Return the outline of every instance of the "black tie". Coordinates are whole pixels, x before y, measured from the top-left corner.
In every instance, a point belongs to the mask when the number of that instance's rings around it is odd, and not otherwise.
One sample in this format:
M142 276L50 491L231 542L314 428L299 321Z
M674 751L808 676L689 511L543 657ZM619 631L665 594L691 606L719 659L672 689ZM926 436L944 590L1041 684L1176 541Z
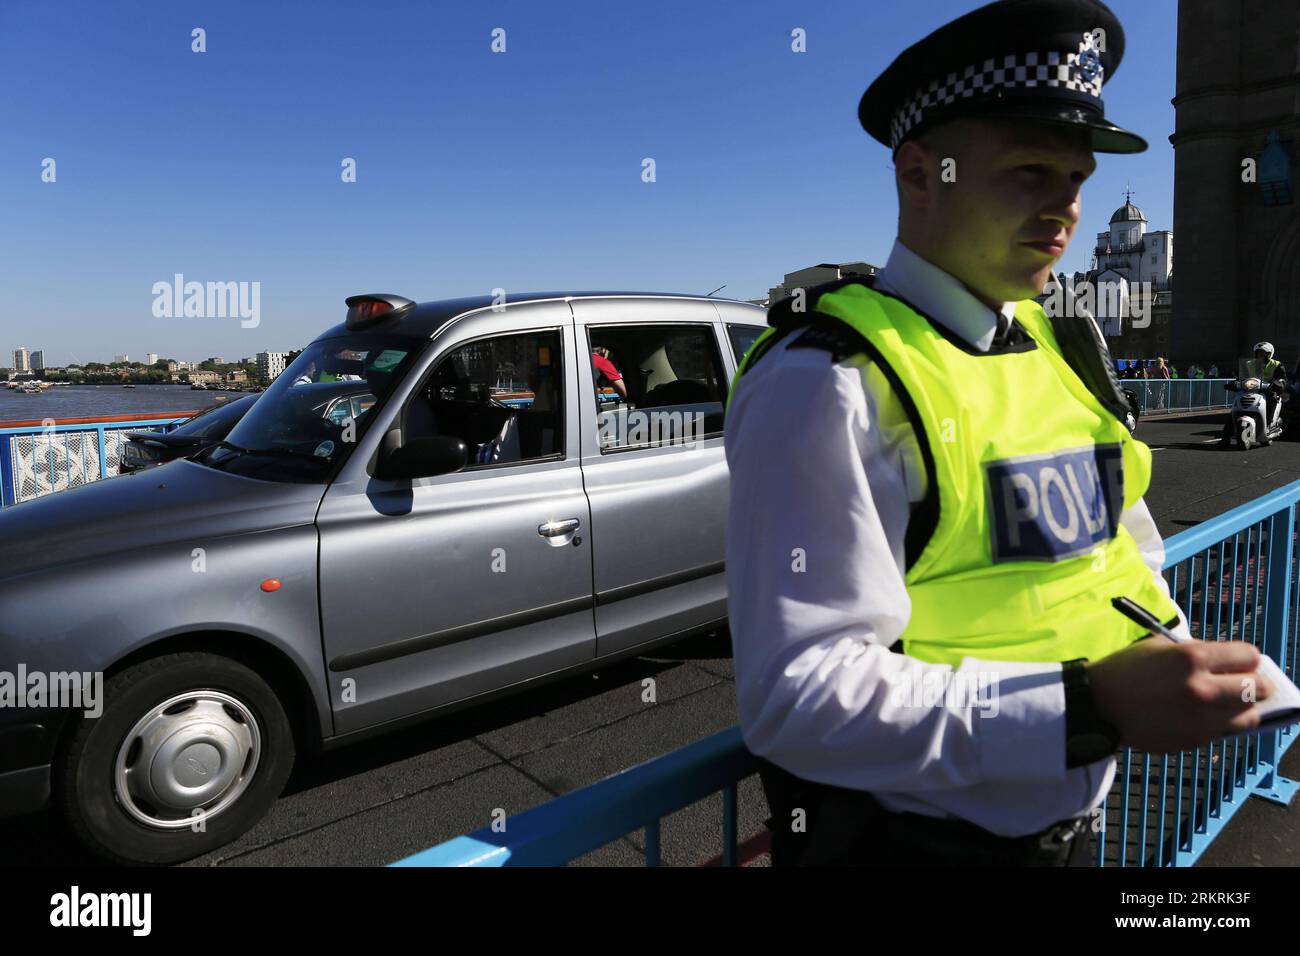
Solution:
M990 348L1000 348L1006 346L1008 343L1010 323L1006 316L1001 313L997 313L997 330Z

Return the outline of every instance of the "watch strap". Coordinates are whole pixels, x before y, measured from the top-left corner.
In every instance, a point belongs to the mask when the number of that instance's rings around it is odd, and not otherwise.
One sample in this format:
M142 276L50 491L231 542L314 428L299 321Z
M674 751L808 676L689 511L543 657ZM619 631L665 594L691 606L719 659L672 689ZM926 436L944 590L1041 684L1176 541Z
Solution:
M1103 760L1113 755L1120 745L1121 736L1115 727L1102 719L1096 710L1086 668L1087 658L1080 658L1062 663L1062 680L1065 696L1066 769L1073 769Z

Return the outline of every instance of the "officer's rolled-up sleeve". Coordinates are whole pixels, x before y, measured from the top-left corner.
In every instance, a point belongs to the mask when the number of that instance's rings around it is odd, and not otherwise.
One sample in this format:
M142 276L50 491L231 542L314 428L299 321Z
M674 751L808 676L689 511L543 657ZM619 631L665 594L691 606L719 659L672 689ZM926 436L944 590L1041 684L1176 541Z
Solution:
M958 669L920 661L887 650L905 629L911 608L903 577L903 542L909 505L906 471L898 444L876 423L876 398L864 387L861 368L830 364L826 353L810 349L769 356L771 367L756 366L738 388L728 411L726 441L731 480L726 563L739 716L744 738L750 750L807 779L860 789L917 793L1001 782L1058 780L1076 773L1081 792L1091 785L1082 768L1066 771L1064 764L1064 700L1058 663L1005 663L966 659Z

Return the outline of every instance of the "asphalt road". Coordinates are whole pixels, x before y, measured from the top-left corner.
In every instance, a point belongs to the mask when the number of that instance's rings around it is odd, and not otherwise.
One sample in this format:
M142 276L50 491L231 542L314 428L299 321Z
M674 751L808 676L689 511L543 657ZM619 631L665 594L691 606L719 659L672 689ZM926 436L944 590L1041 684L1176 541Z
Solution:
M736 720L729 635L723 630L596 673L538 689L506 701L451 716L349 749L301 759L288 788L266 819L239 841L190 865L381 865L490 823L495 809L513 814L732 725ZM1153 480L1146 499L1162 534L1167 537L1300 477L1300 443L1283 442L1245 454L1221 448L1216 440L1222 419L1217 413L1141 423L1137 434L1153 448ZM1203 860L1206 864L1293 865L1300 861L1300 800L1290 809L1252 800ZM87 862L48 813L0 822L0 864ZM716 797L664 820L662 842L665 863L689 866L721 851L721 796ZM741 784L739 804L741 837L759 832L768 812L756 777ZM636 865L644 844L639 831L578 861L590 864ZM1293 776L1300 772L1299 746L1282 765ZM655 703L645 702L645 679L654 680Z
M1162 536L1168 537L1300 478L1300 442L1282 440L1266 448L1244 452L1224 447L1219 439L1225 413L1199 414L1139 422L1137 434L1153 451L1153 475L1146 499Z

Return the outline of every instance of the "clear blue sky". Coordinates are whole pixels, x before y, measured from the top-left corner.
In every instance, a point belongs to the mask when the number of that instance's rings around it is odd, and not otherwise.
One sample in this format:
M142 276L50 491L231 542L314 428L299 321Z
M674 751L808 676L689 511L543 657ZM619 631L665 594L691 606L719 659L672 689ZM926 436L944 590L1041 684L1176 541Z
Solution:
M0 152L0 366L17 345L46 349L47 364L110 359L116 353L233 360L263 350L296 348L343 316L343 297L360 291L391 291L420 300L505 290L616 288L704 293L726 282L725 296L759 298L787 272L822 261L884 261L894 234L896 211L889 154L858 128L854 111L863 88L908 44L979 3L975 0L685 2L334 2L4 0L0 7L0 78L6 91ZM1153 148L1138 157L1105 157L1084 192L1085 221L1061 268L1086 269L1093 234L1104 229L1129 180L1153 229L1172 228L1172 213L1176 0L1111 0L1129 38L1124 64L1104 92L1109 117L1147 137ZM261 282L261 326L247 330L230 318L154 318L152 285L179 272L188 280ZM340 182L342 158L357 159L358 182ZM207 53L191 53L192 28L207 30ZM807 53L789 50L794 27L807 30ZM489 51L494 27L506 29L506 54ZM57 161L57 183L41 183L43 158ZM657 161L657 183L640 181L645 156Z

